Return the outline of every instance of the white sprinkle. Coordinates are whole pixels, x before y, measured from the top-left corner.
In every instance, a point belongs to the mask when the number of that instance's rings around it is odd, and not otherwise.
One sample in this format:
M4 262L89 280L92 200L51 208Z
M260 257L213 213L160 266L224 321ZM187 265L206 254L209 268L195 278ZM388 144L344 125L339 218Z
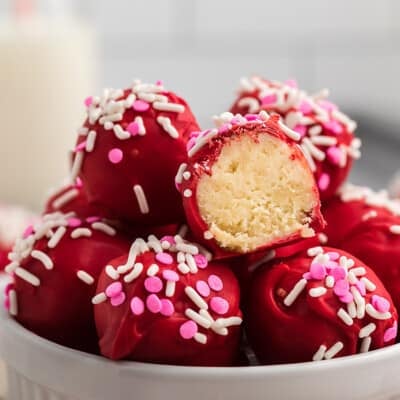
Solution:
M175 182L178 184L181 184L183 179L183 174L187 167L187 164L185 163L181 163L179 167L175 178Z
M100 293L96 295L92 298L92 304L96 305L101 303L107 300L107 297L105 293L103 292Z
M183 178L186 180L189 180L191 177L191 173L189 171L185 171L183 174Z
M288 127L280 121L279 120L279 125L283 132L291 139L295 141L299 141L301 139L301 135Z
M33 250L31 253L31 257L40 261L44 266L47 270L49 270L53 269L54 265L51 259L48 255L41 251L37 250Z
M372 304L371 305L370 303L365 306L365 310L367 314L371 317L375 319L382 320L390 319L392 315L391 314L390 312L385 312L383 313L378 311L374 308Z
M266 255L256 262L252 264L248 267L248 271L251 272L253 272L258 268L276 257L276 253L274 250L270 250Z
M352 295L353 295L357 310L357 318L359 319L363 319L365 315L365 311L366 309L365 304L365 300L361 295L360 293L356 287L352 286L350 290L351 290Z
M140 136L144 136L146 134L146 130L144 125L143 118L139 116L137 116L136 118L135 116L134 122L136 122L138 126L138 133Z
M177 267L179 271L183 274L186 274L190 272L190 268L184 263L179 263Z
M351 269L351 272L356 276L362 276L366 274L366 269L363 267L359 267Z
M369 351L372 340L372 339L369 335L362 340L360 348L360 353L364 353Z
M175 293L176 283L173 281L167 281L166 285L165 294L168 297L172 297Z
M350 284L354 284L353 285L357 283L357 279L354 273L352 272L354 271L349 271L347 277L348 280Z
M156 264L151 264L147 270L147 276L154 276L158 273L159 269L159 266Z
M389 229L392 234L400 235L400 225L391 225Z
M75 198L79 195L79 193L78 189L74 188L69 190L59 197L55 199L52 203L53 208L57 210Z
M7 265L4 270L7 274L11 274L19 267L19 263L17 261L13 261Z
M208 311L204 309L200 309L199 312L200 315L207 319L212 323L214 323L215 322L212 316L211 315ZM213 326L210 327L213 328Z
M243 321L242 318L238 317L229 317L227 318L220 318L215 321L215 325L220 328L224 327L237 326L241 325Z
M356 318L357 314L356 306L354 301L351 301L351 302L347 304L347 311L351 318Z
M259 111L260 105L258 100L252 97L242 97L238 102L238 106L241 107L247 107L249 113L255 113Z
M94 148L95 144L96 136L97 135L96 131L92 130L91 130L88 135L85 148L86 152L92 152Z
M92 285L95 281L95 279L89 274L86 271L80 270L77 273L77 277L85 283L89 285Z
M84 157L84 153L81 151L79 152L77 152L74 159L71 171L70 178L71 183L74 183L80 172Z
M318 235L318 239L321 244L326 244L328 242L328 238L326 234L322 233L319 233Z
M185 310L185 315L190 319L197 323L199 325L206 329L209 329L211 326L211 322L206 318L205 318L198 313L193 310L189 308Z
M308 292L310 296L315 298L318 297L322 296L326 294L327 290L325 287L316 287L311 289L310 288L309 292Z
M198 268L194 258L191 254L187 254L185 255L186 263L190 270L190 272L194 274L198 272Z
M120 275L116 269L111 265L107 265L105 269L105 273L112 279L115 280L119 279Z
M337 316L348 326L354 325L353 324L353 320L351 316L342 308L340 308L337 313Z
M189 189L185 189L183 193L184 197L189 198L192 196L192 191Z
M205 309L206 310L208 309L208 305L203 299L197 292L196 290L189 286L188 285L185 289L185 291L186 295L190 298L195 305L201 309Z
M156 120L161 125L165 132L169 134L171 138L175 139L179 138L179 134L175 127L171 124L171 120L170 119L166 117L158 116Z
M302 144L300 146L307 161L312 172L315 172L316 170L316 166L314 161L307 147Z
M72 239L76 239L82 237L90 237L92 234L91 230L87 228L77 228L72 231L70 236L71 236Z
M147 200L142 187L141 185L134 185L133 189L136 196L137 201L139 206L139 208L142 214L145 214L149 213L149 208Z
M106 234L110 236L115 236L116 234L116 230L112 227L102 222L94 222L91 226L92 228L96 230L101 231Z
M302 141L303 145L307 148L312 157L313 157L319 161L321 161L325 160L326 156L326 154L315 146L307 137L304 137Z
M131 95L130 93L126 99L125 98L125 102L124 104L125 108L129 108L132 107L133 103L135 102L136 98L135 94L131 93Z
M121 140L125 140L130 138L131 136L131 134L123 129L120 125L116 124L113 126L113 130L114 132L116 137Z
M18 308L17 295L16 291L12 289L13 290L10 290L8 295L10 304L9 311L10 315L15 316L18 314Z
M204 230L203 236L205 240L210 240L214 238L214 236L211 231L207 230L205 232Z
M314 257L318 255L323 253L323 248L321 246L318 246L310 248L307 251L307 255L310 257Z
M185 255L184 253L180 252L178 252L177 255L177 262L180 263L185 263L186 260Z
M107 123L111 123L120 121L123 119L123 115L121 112L117 112L115 113L103 116L99 119L99 123L103 125Z
M324 345L321 345L318 349L316 353L313 355L312 360L315 361L320 361L324 358L325 352L327 349L328 348Z
M189 244L183 243L179 243L175 246L177 250L182 252L187 253L194 255L197 255L199 252L199 250L197 246Z
M309 139L311 143L315 145L326 146L335 146L337 143L337 138L328 136L313 136Z
M361 282L363 282L365 286L368 291L375 291L376 289L376 285L367 278L363 277L362 279L361 277Z
M139 247L139 249L141 253L145 253L145 252L149 251L149 248L146 242L141 238L137 238L136 241Z
M359 334L359 338L364 338L371 335L376 329L376 324L374 323L369 323L369 324L360 329Z
M341 341L337 342L325 352L324 358L326 359L330 359L334 357L336 355L343 349L344 345Z
M291 306L300 294L305 288L307 284L307 280L303 278L296 283L296 284L293 288L285 298L283 302L286 306Z
M141 263L136 263L134 266L134 267L131 272L127 275L125 275L124 280L127 283L129 283L136 279L141 273L143 270L143 264Z
M201 344L206 344L207 342L207 336L205 334L197 332L196 334L195 332L194 339L195 341Z
M155 101L153 104L153 108L160 111L166 111L173 112L182 113L185 111L185 107L183 105L174 103L170 103Z
M376 216L378 215L377 212L375 210L371 210L367 212L362 216L362 221L366 221L372 218L378 217Z
M48 242L48 247L51 248L55 248L58 244L66 232L66 228L63 226L59 226L56 231Z
M213 129L207 134L203 137L198 138L195 144L188 152L188 156L191 157L195 154L214 137L219 134L217 129Z
M17 276L34 286L38 286L40 285L40 281L38 277L34 275L25 269L21 267L17 267L14 272Z
M314 136L318 135L322 132L322 128L321 125L316 125L308 129L308 133L310 136Z
M149 248L153 249L155 253L161 253L163 250L160 242L154 235L150 235L147 243L149 247Z
M333 288L335 283L334 277L330 275L325 278L325 284L327 288Z

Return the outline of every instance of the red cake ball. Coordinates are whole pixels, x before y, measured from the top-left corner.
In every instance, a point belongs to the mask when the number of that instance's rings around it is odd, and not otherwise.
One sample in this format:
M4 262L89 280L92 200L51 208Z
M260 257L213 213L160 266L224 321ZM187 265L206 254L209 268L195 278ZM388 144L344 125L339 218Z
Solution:
M342 243L345 244L352 231L361 223L364 227L364 222L377 217L385 217L400 216L400 200L391 200L385 190L376 192L367 187L363 187L350 184L345 184L338 192L335 196L323 204L322 211L327 223L324 233L328 236L329 245L334 246L341 247ZM375 265L367 263L372 267Z
M158 240L154 235L150 235L147 242L138 238L132 245L128 254L111 261L100 276L96 295L93 299L100 348L103 355L114 360L122 359L165 364L211 366L228 366L238 362L240 334L241 314L239 307L240 295L238 283L233 273L225 263L209 261L197 245L183 240L178 234L174 237L168 236Z
M360 140L354 137L355 122L349 119L346 115L339 111L337 106L326 99L328 93L326 89L314 95L308 95L305 91L298 89L296 81L290 80L285 82L271 81L255 76L250 78L242 78L237 98L231 109L231 112L244 114L257 112L264 110L280 114L283 118L286 125L301 135L300 144L314 174L321 194L321 200L327 199L335 193L338 188L346 178L351 168L353 159L360 158Z
M175 181L181 194L188 223L195 240L211 249L216 257L244 254L313 236L323 225L318 190L312 173L296 141L299 137L298 133L291 131L280 122L277 115L270 117L264 111L258 115L234 116L230 113L225 113L217 120L218 128L195 134L188 143L188 161L180 166Z
M255 277L249 294L246 326L249 340L260 362L264 364L288 363L314 361L365 352L383 347L394 343L397 333L397 312L389 294L375 273L360 260L341 250L327 247L313 247L300 255L275 263L272 267L260 269Z
M115 229L97 218L88 222L67 214L55 213L44 215L42 222L28 228L21 239L17 240L9 257L12 261L5 270L13 276L13 283L7 289L6 305L11 315L26 328L43 337L66 346L87 351L97 351L97 341L91 299L95 293L97 279L101 271L108 261L126 252L129 247L129 241L117 233Z
M80 129L71 172L71 181L75 182L75 177L80 176L90 204L107 210L105 217L113 219L126 219L134 223L151 226L179 222L183 217L182 205L174 186L174 178L178 167L186 158L186 143L191 132L199 130L196 120L186 102L175 94L165 89L161 83L147 85L136 80L129 89L121 90L104 90L102 97L90 97L86 99L87 117L84 127Z

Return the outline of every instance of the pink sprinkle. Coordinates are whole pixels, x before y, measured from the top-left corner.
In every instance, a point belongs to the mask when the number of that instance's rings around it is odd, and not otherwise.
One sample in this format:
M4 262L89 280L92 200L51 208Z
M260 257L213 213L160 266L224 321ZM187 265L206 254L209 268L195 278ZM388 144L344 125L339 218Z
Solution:
M204 281L202 280L200 280L196 282L196 289L200 294L200 295L204 297L208 297L210 294L210 288L208 284Z
M87 218L86 217L86 222L88 223L92 223L97 222L101 220L101 218L97 216L92 216Z
M29 225L25 230L23 234L23 238L25 239L33 233L34 231L33 225Z
M347 304L351 303L353 300L353 295L349 292L348 291L345 295L341 296L339 296L339 300L344 303Z
M335 281L344 280L346 276L346 269L342 267L336 267L331 269L330 274L331 275L334 277Z
M343 128L341 124L337 121L335 120L331 120L327 122L326 122L323 124L325 129L329 130L335 134L339 134L343 132Z
M172 315L174 312L175 311L173 303L168 299L162 299L161 302L161 308L160 313L163 315L168 317Z
M218 133L221 133L219 134L227 132L230 128L229 124L225 124L221 125L218 129Z
M163 236L160 241L163 242L167 242L171 245L177 244L176 243L174 237L169 235L165 235L167 236Z
M106 296L112 298L118 296L122 291L122 286L121 282L114 282L107 286L106 291L105 289Z
M194 321L188 320L190 321L187 321L181 325L179 331L182 338L187 339L192 339L197 332L198 331L198 327L196 323Z
M135 100L135 101L132 106L134 110L139 112L143 112L148 110L150 106L149 103L146 102L142 100Z
M310 273L311 272L307 272L303 274L303 278L307 280L308 280L312 279L312 277Z
M157 293L161 291L163 287L163 284L160 278L153 276L152 276L145 279L144 284L146 290L151 293Z
M394 325L390 328L389 328L384 332L384 336L383 339L385 343L392 340L396 338L397 334L397 322L394 322Z
M338 262L336 261L329 260L329 261L325 263L325 265L327 269L331 269L335 268L339 266Z
M340 258L340 254L337 252L332 251L330 252L325 253L329 256L330 260L335 261L339 259Z
M277 100L277 98L276 94L273 94L265 96L261 99L261 103L263 106L268 105L274 104Z
M338 109L338 107L333 103L327 100L319 100L318 104L320 104L318 105L327 111L330 112Z
M76 181L74 186L77 188L82 188L83 184L82 180L80 180L82 179L78 177L77 176Z
M205 269L206 268L208 264L208 260L207 259L204 255L200 254L198 254L194 256L194 259L198 268L203 269Z
M162 274L164 279L168 281L172 281L175 282L179 281L179 276L175 271L171 270L164 270Z
M118 306L125 302L126 296L124 292L122 292L117 295L112 297L111 298L111 305L114 306Z
M8 283L4 289L4 292L6 296L8 295L10 291L14 288L14 283Z
M365 283L363 281L357 280L357 282L355 284L356 287L362 296L365 296L366 294L366 290Z
M83 150L84 148L85 150L86 144L86 140L81 142L75 147L75 152L79 152Z
M298 124L292 129L295 131L300 134L301 138L302 138L306 135L307 131L307 130L306 126L299 124Z
M300 105L298 110L304 114L308 114L312 112L312 108L309 102L305 100L303 100Z
M330 183L330 176L326 173L322 173L318 180L318 186L321 191L324 191L329 187Z
M159 298L156 294L152 294L148 296L146 300L146 305L150 312L155 313L156 313L160 312L162 308L162 304L160 299Z
M121 149L118 148L114 148L109 151L108 156L109 161L114 164L117 164L122 161L123 157L123 153Z
M373 295L371 299L371 303L376 310L383 313L389 311L390 307L390 302L385 298L377 295Z
M290 87L293 88L298 88L298 84L296 80L291 78L292 79L287 79L284 83L285 85Z
M222 290L223 288L223 283L219 276L213 274L208 277L208 284L212 290L217 291L217 292Z
M141 315L144 311L144 304L142 300L138 297L133 297L130 303L130 307L133 314L136 315Z
M330 146L332 147L329 147L326 153L329 160L329 161L335 165L339 165L341 161L342 157L342 150L339 148L335 146Z
M190 141L187 142L186 149L188 151L192 148L193 148L196 143L197 139L196 138L192 138L188 140Z
M319 280L324 279L327 274L325 266L319 263L312 263L310 267L310 272L309 270L312 279L314 279Z
M79 227L82 223L81 219L74 217L70 217L72 218L68 218L68 226L71 227Z
M139 124L136 122L132 122L127 126L127 130L132 136L136 136L139 132Z
M246 114L245 117L247 121L254 121L259 120L259 115L257 114Z
M163 86L163 81L161 80L157 80L156 83L157 86Z
M156 260L163 264L169 265L173 263L173 259L171 255L167 253L161 252L163 253L159 253L155 255Z
M348 292L349 294L349 283L348 281L344 279L339 279L341 280L336 281L334 288L334 293L338 296L345 296Z
M210 301L210 306L213 311L218 314L223 315L227 313L229 309L229 303L224 298L216 296L217 297L213 297Z
M85 98L84 103L86 107L90 107L92 105L93 101L93 96L87 96L89 97Z

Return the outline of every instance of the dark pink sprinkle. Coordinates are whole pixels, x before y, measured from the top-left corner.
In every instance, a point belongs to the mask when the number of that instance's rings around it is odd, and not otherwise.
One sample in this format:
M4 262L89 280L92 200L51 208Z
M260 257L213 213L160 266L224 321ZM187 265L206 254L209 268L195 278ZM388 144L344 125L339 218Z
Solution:
M194 256L194 259L198 268L202 269L206 268L208 264L208 260L207 259L204 255L200 254L198 254Z
M8 311L10 308L10 302L9 297L5 297L4 301L3 305L4 304L5 311L6 310Z
M342 157L342 150L339 148L335 146L330 146L326 152L328 160L333 164L335 165L339 165L341 161Z
M260 119L259 115L257 114L246 114L245 117L247 121L255 121Z
M122 286L121 282L114 282L107 286L107 287L105 291L106 296L111 298L119 295L122 291Z
M163 264L169 265L173 263L173 259L171 255L167 253L161 252L163 253L159 253L155 255L156 260Z
M192 339L197 332L198 331L198 327L196 323L194 321L188 320L190 321L187 321L181 325L179 331L182 338L187 339Z
M228 131L229 131L230 127L230 125L228 124L225 124L221 125L218 129L218 133L224 133Z
M353 295L349 292L348 292L342 296L339 296L339 300L344 303L347 304L351 303L353 300Z
M223 288L223 283L219 276L213 274L208 277L208 284L212 290L217 291L221 291Z
M342 267L335 267L331 269L330 274L331 275L334 277L335 281L344 280L346 277L346 269Z
M81 226L82 222L81 219L74 217L70 217L72 218L68 218L68 226L71 227L77 227Z
M25 239L33 233L34 231L33 225L29 225L25 230L23 234L23 238Z
M292 79L288 79L283 83L286 85L292 88L298 88L298 84L296 80L291 78Z
M312 263L310 267L310 272L309 270L312 279L314 279L319 280L324 279L327 274L327 272L325 266L319 263Z
M334 293L338 296L345 296L348 292L349 294L349 283L348 281L344 279L337 280L334 286Z
M323 123L325 129L329 130L335 134L339 134L343 132L343 128L341 124L338 121L334 120L330 120L330 121Z
M174 237L169 235L165 235L167 236L163 236L160 241L162 242L166 241L167 242L171 245L174 245L176 243Z
M117 148L114 148L109 151L108 156L109 161L114 164L117 164L121 162L123 158L123 153L121 149Z
M299 124L298 124L292 129L296 132L300 134L301 138L302 138L306 135L307 131L307 130L306 126Z
M136 315L141 315L144 311L144 302L138 297L133 297L130 303L130 307L133 314Z
M241 122L241 118L237 117L233 117L235 118L232 118L230 122L231 122L232 125L236 125L240 123Z
M146 102L142 100L135 100L132 107L135 111L142 112L146 111L148 110L150 106L149 103Z
M303 278L307 280L313 279L312 278L311 273L309 272L307 272L303 274Z
M210 294L210 288L208 284L204 281L202 280L200 280L196 282L196 289L199 293L200 295L204 297L208 297Z
M364 296L366 295L366 289L365 285L363 281L357 280L357 283L356 281L355 285L357 289L363 297Z
M394 322L394 325L390 328L389 328L384 332L384 336L383 339L385 343L395 339L397 335L397 328L398 330L397 322Z
M338 109L338 107L333 103L327 100L319 100L318 102L319 106L320 106L327 111L330 112Z
M164 279L168 281L172 281L175 282L179 281L179 276L175 271L171 270L164 270L162 274Z
M385 298L381 296L377 295L373 295L371 299L371 303L376 310L383 313L389 311L390 307L390 302Z
M227 313L229 309L229 305L228 301L221 297L215 296L217 297L213 297L210 301L210 306L212 310L216 313L220 315L223 315Z
M85 150L86 145L86 141L87 140L83 141L76 146L75 148L75 152L79 152L83 150L84 148Z
M322 173L319 178L318 181L318 188L322 191L323 191L327 190L330 184L330 176L326 173Z
M97 222L101 220L101 217L96 216L92 216L87 218L86 217L86 222L88 223L92 223Z
M127 130L132 136L136 136L139 132L139 124L136 122L132 122L127 126Z
M90 107L92 105L93 101L93 96L87 96L89 97L85 98L84 103L86 107Z
M112 297L111 297L110 301L112 306L118 306L125 302L126 296L124 292L122 292L117 295Z
M157 295L156 294L152 294L148 296L146 300L146 305L149 311L153 313L157 313L161 311L162 305L161 301Z
M340 254L337 252L332 251L330 252L325 253L329 256L330 260L335 261L339 259L340 258Z
M163 284L160 278L155 276L152 276L145 279L144 284L146 290L151 293L157 293L161 291L163 287Z
M264 105L270 105L275 103L277 99L277 98L276 94L272 94L270 95L265 96L261 99L261 103L264 107Z
M161 308L160 313L163 315L168 317L172 315L174 312L175 311L173 303L168 299L161 299Z
M309 102L305 100L303 100L300 104L299 108L300 109L298 110L304 114L308 114L312 112L312 108Z

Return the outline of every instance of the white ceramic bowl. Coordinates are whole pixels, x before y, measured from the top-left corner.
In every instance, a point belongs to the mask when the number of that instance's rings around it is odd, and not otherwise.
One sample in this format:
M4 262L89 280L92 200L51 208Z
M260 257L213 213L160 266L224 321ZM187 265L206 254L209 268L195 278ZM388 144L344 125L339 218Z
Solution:
M132 362L112 362L105 359L69 349L50 342L33 334L22 327L2 311L0 317L0 353L7 365L9 399L14 400L165 400L190 400L219 399L240 400L295 399L299 400L362 399L400 399L400 344L365 354L312 363L271 366L218 368L165 366Z

